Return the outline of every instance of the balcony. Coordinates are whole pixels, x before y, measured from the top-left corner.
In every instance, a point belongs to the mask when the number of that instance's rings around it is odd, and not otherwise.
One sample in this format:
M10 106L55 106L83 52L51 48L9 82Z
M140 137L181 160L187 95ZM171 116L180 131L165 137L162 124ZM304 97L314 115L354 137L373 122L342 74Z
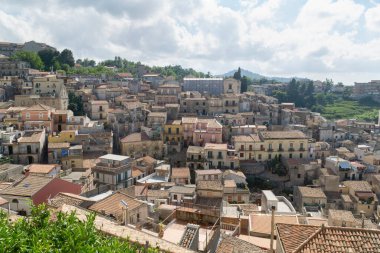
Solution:
M285 150L281 147L279 147L278 150L278 152L283 152Z
M222 155L218 155L217 158L218 159L223 159L223 156Z
M295 150L295 149L291 147L291 148L288 149L289 152L294 152Z
M273 148L268 148L267 152L268 151L269 152L273 152L274 151Z
M299 151L305 151L305 148L301 147L300 146Z
M215 157L213 155L209 155L208 154L207 159L213 159Z

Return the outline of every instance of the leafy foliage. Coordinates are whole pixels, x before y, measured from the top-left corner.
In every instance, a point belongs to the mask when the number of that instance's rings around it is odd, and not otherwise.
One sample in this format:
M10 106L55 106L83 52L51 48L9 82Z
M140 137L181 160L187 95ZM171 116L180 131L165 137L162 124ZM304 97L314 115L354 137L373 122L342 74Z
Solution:
M64 49L59 55L58 59L60 64L62 65L65 64L70 65L68 66L73 67L75 63L75 62L72 51L68 49Z
M368 121L377 122L379 105L374 104L370 105L365 103L363 105L363 101L344 100L340 100L331 104L325 105L320 111L322 115L328 119L332 119L355 118L361 120Z
M91 60L87 58L83 59L82 61L82 59L78 59L77 58L76 63L79 64L84 67L95 67L96 63L94 60Z
M178 80L182 80L186 76L190 75L198 77L210 77L211 75L210 73L204 74L206 73L198 72L191 68L186 69L179 65L171 65L163 67L157 66L150 67L145 65L145 70L153 73L160 74L164 76L171 76ZM118 68L118 72L126 72L131 73L134 77L139 77L139 69L142 64L138 62L129 61L118 56L117 56L112 60L107 60L99 63L98 65L103 66L114 67L114 66Z
M276 174L280 176L285 176L287 175L287 171L286 167L282 164L280 157L279 157L276 155L274 159L267 161L267 168L274 174Z
M237 80L241 80L242 76L241 75L241 69L239 66L238 70L234 73L233 79L234 78Z
M29 63L31 67L32 68L37 69L41 69L44 67L44 63L42 61L40 57L37 53L33 52L25 51L18 51L13 54L12 59L24 61Z
M37 207L33 207L32 214L29 219L20 219L13 223L8 220L7 216L4 212L0 212L0 253L14 253L34 252L32 253L53 252L63 252L61 253L77 252L143 252L144 248L140 245L127 241L120 240L116 237L106 236L96 231L94 224L95 216L94 214L89 215L86 222L80 222L74 213L69 214L59 213L53 219L50 212L44 204ZM147 252L158 252L158 249L149 248Z
M58 62L58 60L59 52L51 49L44 49L40 51L39 50L38 54L42 61L43 61L45 68L45 70L50 70L53 65Z
M83 101L82 100L79 96L76 96L73 92L69 92L68 94L69 102L68 109L73 111L74 115L76 116L80 116L84 115Z

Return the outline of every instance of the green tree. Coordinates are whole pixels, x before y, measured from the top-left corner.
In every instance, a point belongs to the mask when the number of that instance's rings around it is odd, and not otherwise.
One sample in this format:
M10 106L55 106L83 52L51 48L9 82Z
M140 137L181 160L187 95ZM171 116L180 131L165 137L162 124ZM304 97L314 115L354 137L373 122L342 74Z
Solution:
M234 77L235 79L240 81L242 77L241 74L241 69L239 66L238 70L234 73L233 79Z
M324 92L326 93L331 91L333 86L334 86L334 83L332 79L326 79L324 83Z
M68 109L73 111L74 115L76 116L80 116L84 115L83 103L82 99L78 96L76 96L73 92L69 92L68 95L69 100Z
M50 70L54 63L54 59L59 56L59 52L51 49L44 49L40 51L39 50L38 54L41 59L44 65L45 69L46 70Z
M116 252L159 252L159 249L149 248L145 251L143 246L134 243L127 240L120 240L118 237L108 236L97 231L95 225L95 214L89 214L84 221L78 219L74 213L69 214L58 212L53 216L49 210L44 204L37 207L33 207L31 215L28 219L20 218L14 222L10 221L4 212L0 210L0 252L13 253L24 253L31 252L35 253L54 252L60 252L64 253L75 252L86 252L90 253L103 252L107 253Z
M248 90L248 86L253 84L253 80L250 78L244 75L241 79L241 93L246 92Z
M58 60L61 66L64 64L68 64L71 68L72 67L75 65L75 61L71 50L67 49L64 49L60 54L58 58Z
M38 69L43 69L44 66L42 61L38 54L34 52L24 51L17 51L11 58L15 60L19 60L27 62L30 64L31 68Z

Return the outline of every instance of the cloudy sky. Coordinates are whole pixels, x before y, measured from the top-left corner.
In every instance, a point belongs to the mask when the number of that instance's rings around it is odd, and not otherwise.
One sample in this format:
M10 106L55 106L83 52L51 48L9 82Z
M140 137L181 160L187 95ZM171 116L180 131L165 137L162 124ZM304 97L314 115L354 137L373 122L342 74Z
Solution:
M273 76L296 76L317 79L331 78L349 85L356 81L368 81L372 79L380 79L380 1L376 0L214 0L64 0L0 0L0 41L21 42L33 40L47 43L60 49L69 48L73 50L75 58L92 58L98 60L112 58L117 55L132 60L152 65L178 64L214 74L221 74L239 66L257 73Z

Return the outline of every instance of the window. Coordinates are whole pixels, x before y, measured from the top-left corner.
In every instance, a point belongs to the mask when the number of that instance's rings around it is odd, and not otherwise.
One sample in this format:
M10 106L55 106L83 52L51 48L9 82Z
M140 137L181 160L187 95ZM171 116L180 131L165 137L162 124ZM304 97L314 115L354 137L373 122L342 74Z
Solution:
M244 150L244 145L241 145L241 148L239 149Z
M176 199L178 198L176 194L174 194L173 197L174 200L178 200Z
M30 119L30 113L26 113L26 119Z
M176 128L176 134L179 134L179 128Z
M301 174L297 174L297 178L301 178Z
M171 134L171 128L169 126L168 131L168 133Z
M232 89L232 84L229 84L229 89Z
M292 158L292 154L289 154L289 158Z
M268 159L272 159L271 154L269 154L268 157Z
M301 152L300 154L300 158L303 158L303 154Z
M41 113L39 113L39 119L43 119L43 114Z
M244 153L240 153L240 157L244 157Z
M262 159L262 155L260 153L258 156L258 160L261 160Z
M252 151L252 145L249 145L249 150Z

